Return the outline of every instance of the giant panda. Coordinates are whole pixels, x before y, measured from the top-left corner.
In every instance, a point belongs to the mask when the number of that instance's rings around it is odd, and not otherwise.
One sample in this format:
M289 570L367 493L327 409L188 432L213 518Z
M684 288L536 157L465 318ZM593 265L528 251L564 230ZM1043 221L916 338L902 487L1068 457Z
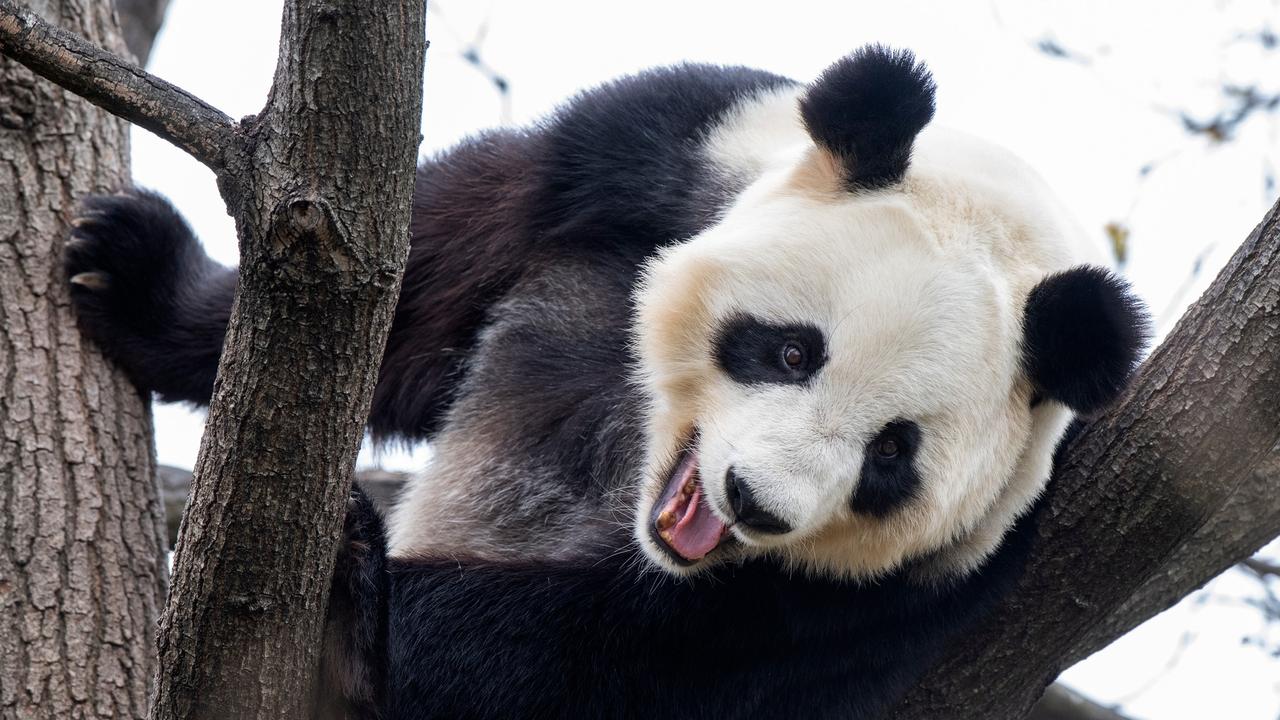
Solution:
M1054 452L1073 418L1099 410L1119 394L1145 343L1146 315L1125 284L1103 268L1044 182L1012 156L972 137L932 128L934 81L910 53L869 45L839 60L808 85L752 69L689 65L649 71L584 92L532 127L484 134L420 165L414 199L412 247L368 422L376 438L431 441L436 457L405 491L385 522L359 491L353 496L334 583L327 654L332 681L352 715L405 718L576 717L877 717L1016 577L1034 525L1034 503L1051 475ZM67 250L68 275L81 327L143 387L170 401L207 402L233 297L236 271L211 262L177 212L161 196L137 190L86 200Z

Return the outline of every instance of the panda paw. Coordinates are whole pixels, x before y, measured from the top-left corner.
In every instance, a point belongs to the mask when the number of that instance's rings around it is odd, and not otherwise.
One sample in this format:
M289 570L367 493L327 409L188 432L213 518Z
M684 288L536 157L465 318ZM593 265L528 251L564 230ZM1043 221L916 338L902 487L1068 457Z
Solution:
M125 370L140 389L155 391L165 400L207 404L234 296L236 272L209 259L183 218L169 202L155 193L133 189L112 195L91 196L84 200L74 220L64 256L64 268L80 330Z
M130 190L116 194L86 197L72 223L71 236L65 250L65 269L81 330L107 349L137 336L155 336L168 327L181 286L201 279L217 266L205 255L194 235L178 212L161 195L139 190Z
M347 502L346 514L344 520L343 535L338 555L338 576L345 575L353 586L365 583L382 571L386 552L385 532L382 517L373 501L358 484L354 484Z

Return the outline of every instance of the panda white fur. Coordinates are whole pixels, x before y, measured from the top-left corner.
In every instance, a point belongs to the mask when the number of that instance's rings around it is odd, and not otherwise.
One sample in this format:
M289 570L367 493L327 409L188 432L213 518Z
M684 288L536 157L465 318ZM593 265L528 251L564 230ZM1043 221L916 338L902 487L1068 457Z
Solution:
M1117 395L1142 349L1146 317L1123 283L1102 270L1047 188L1016 159L976 139L932 129L933 81L910 54L869 46L841 60L808 87L760 71L694 65L651 71L585 92L533 129L486 134L422 165L418 175L409 263L369 422L376 436L432 440L437 458L395 506L387 532L363 495L354 500L332 597L330 670L350 713L387 717L875 717L905 689L943 645L1015 578L1055 449L1075 411L1092 412ZM234 289L235 270L213 265L171 206L154 194L134 192L88 200L66 260L81 324L140 384L167 399L207 402Z

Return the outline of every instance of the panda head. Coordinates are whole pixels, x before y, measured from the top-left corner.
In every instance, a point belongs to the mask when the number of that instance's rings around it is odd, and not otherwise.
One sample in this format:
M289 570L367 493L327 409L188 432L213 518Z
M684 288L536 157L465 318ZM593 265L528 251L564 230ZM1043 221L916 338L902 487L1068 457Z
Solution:
M637 293L634 333L638 381L647 399L647 455L634 522L636 537L653 562L682 575L729 560L765 555L807 572L842 577L873 577L911 560L951 554L948 568L963 572L980 562L1039 493L1050 472L1052 451L1072 413L1094 411L1118 395L1144 344L1145 314L1121 281L1098 267L1072 267L1052 224L987 179L970 180L966 164L948 160L932 170L909 169L916 137L933 114L933 82L910 54L871 46L839 61L797 97L803 142L780 168L753 180L714 226L652 259Z

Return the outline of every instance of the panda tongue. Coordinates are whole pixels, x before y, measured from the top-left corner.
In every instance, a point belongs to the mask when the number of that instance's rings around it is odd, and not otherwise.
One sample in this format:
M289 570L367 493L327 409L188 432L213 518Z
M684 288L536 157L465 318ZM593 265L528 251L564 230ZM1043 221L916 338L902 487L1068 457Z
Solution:
M710 509L704 499L700 485L698 485L675 525L670 529L669 545L686 560L695 560L700 559L716 547L726 531L726 527Z
M696 454L690 453L677 467L664 494L666 501L660 509L670 513L676 520L670 527L660 532L662 538L680 557L690 561L700 559L716 547L728 529L710 508L705 499L700 482L695 477L697 470ZM692 486L692 494L681 491Z

